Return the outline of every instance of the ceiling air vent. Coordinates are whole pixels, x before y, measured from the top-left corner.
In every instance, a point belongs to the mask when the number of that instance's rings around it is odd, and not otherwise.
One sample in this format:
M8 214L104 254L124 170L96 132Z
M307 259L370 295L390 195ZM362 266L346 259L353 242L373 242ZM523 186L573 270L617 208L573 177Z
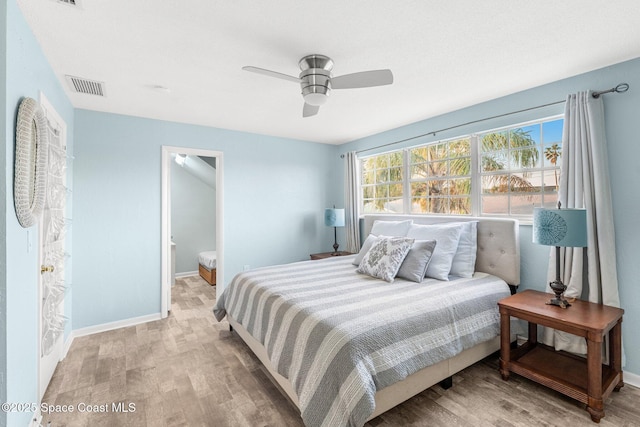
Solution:
M89 80L83 78L66 75L66 78L72 90L78 93L80 93L101 96L106 96L105 91L104 83L102 82Z

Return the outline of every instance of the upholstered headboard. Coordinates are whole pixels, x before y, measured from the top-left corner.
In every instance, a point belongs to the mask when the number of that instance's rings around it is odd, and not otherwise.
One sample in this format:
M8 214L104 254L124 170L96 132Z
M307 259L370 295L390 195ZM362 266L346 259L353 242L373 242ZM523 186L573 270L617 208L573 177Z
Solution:
M388 221L399 221L412 219L414 224L434 224L450 222L478 221L478 245L476 263L476 271L488 273L500 277L510 285L517 286L520 282L520 253L518 221L513 219L455 217L449 216L394 215L383 214L377 215L364 215L364 237L368 236L375 220Z

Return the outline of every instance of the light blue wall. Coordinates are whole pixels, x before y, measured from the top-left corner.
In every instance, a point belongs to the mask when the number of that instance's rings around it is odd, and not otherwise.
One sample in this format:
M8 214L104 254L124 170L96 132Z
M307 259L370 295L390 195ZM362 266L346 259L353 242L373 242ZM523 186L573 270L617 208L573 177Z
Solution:
M36 226L26 229L20 226L15 215L13 199L13 185L15 125L18 104L24 96L39 100L41 90L67 124L70 132L68 136L68 150L73 151L73 109L35 39L15 1L8 0L6 22L7 51L6 58L6 88L4 121L5 137L3 171L5 175L3 201L6 220L3 229L6 233L6 324L2 326L6 329L7 367L7 387L6 402L37 402L37 377L38 301L37 293L38 279L38 231ZM10 413L7 417L7 425L29 425L29 413ZM27 246L28 240L34 248L28 253Z
M7 126L8 121L6 92L7 82L7 31L0 31L0 83L0 105L2 109L0 116L0 131L2 135L3 144L0 150L0 176L5 177L4 182L0 187L0 402L7 402L7 331L6 300L7 284L6 277L7 255L6 223L7 211L7 188L10 182L8 178L9 174L7 163L9 141L8 137L9 133ZM7 2L1 2L0 7L0 27L7 28ZM6 427L7 417L6 412L0 412L0 427Z
M160 312L161 231L161 146L166 145L207 149L224 152L224 223L225 279L226 283L246 265L255 267L307 259L309 254L331 246L332 234L328 233L322 221L324 208L340 201L332 197L342 178L332 172L336 154L335 147L319 144L226 130L81 110L76 110L75 122L74 205L74 284L73 325L74 329Z
M176 244L176 274L198 271L198 254L203 251L210 251L215 250L216 224L216 190L180 166L173 160L171 166L171 231L172 239Z
M619 95L611 94L604 97L609 156L616 237L617 262L621 303L625 312L623 324L623 338L627 359L626 371L640 375L640 336L635 333L635 327L640 324L640 309L636 302L640 300L640 287L637 283L640 272L638 241L640 241L640 228L637 224L637 214L640 210L640 201L636 187L640 179L640 169L637 165L640 154L638 114L640 110L640 59L636 59L474 106L358 140L339 147L341 152L365 149L427 133L452 126L566 99L566 94L589 89L608 89L622 82L629 82L631 89L625 94ZM521 288L544 290L546 285L546 271L548 263L548 249L531 243L531 227L524 225L520 226L521 237ZM545 117L563 112L563 104L502 118L489 120L432 136L420 138L401 144L366 152L371 154L489 129L516 123ZM438 103L436 99L430 99L425 93L425 102ZM337 163L335 167L342 167L342 163Z

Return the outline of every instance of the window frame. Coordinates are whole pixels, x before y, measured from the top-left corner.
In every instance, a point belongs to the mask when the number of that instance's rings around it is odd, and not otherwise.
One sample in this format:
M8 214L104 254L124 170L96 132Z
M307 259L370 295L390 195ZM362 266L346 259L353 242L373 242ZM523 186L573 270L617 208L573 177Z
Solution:
M382 152L358 158L359 174L360 181L358 187L360 215L373 214L411 215L440 216L481 217L514 218L524 223L531 222L532 214L520 214L507 212L503 213L482 213L482 177L489 175L481 170L482 155L481 144L481 139L483 135L494 133L507 132L516 129L537 125L541 126L540 138L536 145L539 147L541 157L538 165L530 170L540 173L542 177L542 185L544 185L544 173L551 171L560 171L561 161L554 166L545 164L544 150L547 144L544 139L544 123L564 120L564 113L489 129L467 134L406 147L399 149ZM411 184L420 180L413 180L410 174L412 169L411 156L411 150L428 146L466 139L470 139L470 150L471 170L470 174L471 184L470 198L471 202L471 212L467 214L411 212L412 205ZM363 192L365 185L361 182L364 175L363 165L366 160L380 156L393 154L394 153L401 153L403 161L402 168L402 182L403 186L402 205L402 212L365 212L364 197ZM509 168L505 169L505 173L521 173L525 168L513 169ZM508 192L508 207L510 211L512 193ZM545 192L543 188L540 193L544 204ZM447 162L452 158L447 157ZM562 140L559 144L562 148Z

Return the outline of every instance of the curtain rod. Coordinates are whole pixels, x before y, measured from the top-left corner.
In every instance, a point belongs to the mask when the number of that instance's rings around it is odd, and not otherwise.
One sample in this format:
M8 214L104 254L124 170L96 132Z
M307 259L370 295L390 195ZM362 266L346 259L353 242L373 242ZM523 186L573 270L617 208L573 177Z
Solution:
M424 137L429 135L434 136L439 133L461 127L511 115L560 104L566 101L562 100L510 112L475 120L441 129L425 133L404 139L356 151L357 154L409 141L415 139ZM624 93L629 89L629 85L626 83L620 83L616 87L602 91L596 91L592 93L592 97L598 99L602 94L613 93ZM339 157L344 158L344 153Z
M629 88L629 84L625 83L620 83L615 87L607 90L601 91L596 91L592 93L592 97L597 99L601 95L609 93L622 93L626 92Z

